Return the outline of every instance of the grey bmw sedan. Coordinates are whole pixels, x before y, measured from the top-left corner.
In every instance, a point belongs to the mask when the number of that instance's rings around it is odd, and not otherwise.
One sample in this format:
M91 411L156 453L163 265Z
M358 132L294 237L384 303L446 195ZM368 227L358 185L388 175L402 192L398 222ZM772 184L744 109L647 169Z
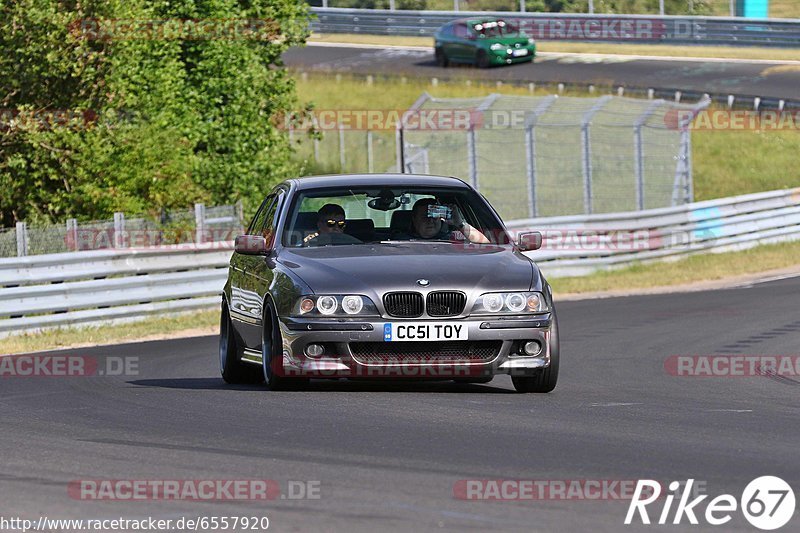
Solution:
M244 235L237 237L222 298L219 356L222 378L229 383L266 383L270 390L300 387L310 379L450 379L462 382L487 383L496 374L509 374L517 392L551 392L557 384L559 362L558 326L551 289L533 261L524 254L541 247L541 233L531 232L511 236L490 204L470 186L457 178L400 174L313 176L280 183L262 203Z

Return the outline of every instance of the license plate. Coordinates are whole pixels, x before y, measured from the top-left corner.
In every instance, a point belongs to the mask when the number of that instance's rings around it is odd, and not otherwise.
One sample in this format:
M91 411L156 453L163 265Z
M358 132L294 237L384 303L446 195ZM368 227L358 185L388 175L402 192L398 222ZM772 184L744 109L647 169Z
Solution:
M463 323L445 322L406 322L402 323L385 323L384 328L384 340L388 342L393 341L449 341L468 340L468 330L467 325Z
M516 57L522 56L526 56L528 54L528 50L526 49L515 49L517 50L513 50L512 55Z

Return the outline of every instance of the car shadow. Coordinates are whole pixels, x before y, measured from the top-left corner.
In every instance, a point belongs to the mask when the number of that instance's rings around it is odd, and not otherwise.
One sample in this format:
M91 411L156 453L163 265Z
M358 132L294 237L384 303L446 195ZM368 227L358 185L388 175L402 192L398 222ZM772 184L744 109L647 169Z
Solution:
M458 383L448 380L410 380L406 381L398 380L387 381L377 380L341 380L322 379L312 380L307 384L290 391L270 391L270 393L297 392L402 392L427 393L468 393L515 394L514 390L491 385L493 384ZM167 378L163 379L144 379L128 381L127 383L139 387L145 387L190 390L267 391L264 384L232 385L226 383L220 378Z

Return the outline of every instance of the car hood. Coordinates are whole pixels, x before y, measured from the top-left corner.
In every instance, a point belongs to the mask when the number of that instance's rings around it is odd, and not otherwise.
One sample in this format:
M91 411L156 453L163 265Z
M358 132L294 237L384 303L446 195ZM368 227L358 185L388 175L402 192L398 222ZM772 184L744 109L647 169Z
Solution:
M416 280L423 279L429 280L428 290L496 291L501 290L541 290L542 281L538 270L529 259L509 246L479 246L471 248L449 243L399 243L374 245L334 246L318 248L284 249L279 260L283 265L290 268L316 293L342 294L353 293L379 297L385 292L397 290L423 290Z

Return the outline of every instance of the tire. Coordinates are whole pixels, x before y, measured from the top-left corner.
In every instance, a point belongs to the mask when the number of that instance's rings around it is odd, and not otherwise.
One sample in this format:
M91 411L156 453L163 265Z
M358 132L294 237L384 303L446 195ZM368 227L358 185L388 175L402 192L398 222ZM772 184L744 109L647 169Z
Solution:
M558 334L558 328L557 317L554 309L553 314L553 325L551 328L551 338L550 351L551 357L550 366L544 369L540 370L533 376L512 376L512 382L517 392L522 393L548 393L555 389L558 379L560 352L560 344Z
M290 378L279 375L283 364L283 347L279 327L274 309L269 303L264 304L264 315L262 331L262 377L269 390L273 391L290 390L296 390L307 384L309 380L305 378Z
M437 47L435 50L435 56L436 62L439 67L445 68L449 66L449 61L443 49Z
M488 68L490 65L489 58L484 50L480 50L476 53L475 60L475 65L479 68Z
M263 377L257 366L243 362L241 359L240 351L236 339L226 302L223 300L221 311L220 328L219 351L220 372L223 379L226 383L233 384L248 384L259 383L263 381Z

